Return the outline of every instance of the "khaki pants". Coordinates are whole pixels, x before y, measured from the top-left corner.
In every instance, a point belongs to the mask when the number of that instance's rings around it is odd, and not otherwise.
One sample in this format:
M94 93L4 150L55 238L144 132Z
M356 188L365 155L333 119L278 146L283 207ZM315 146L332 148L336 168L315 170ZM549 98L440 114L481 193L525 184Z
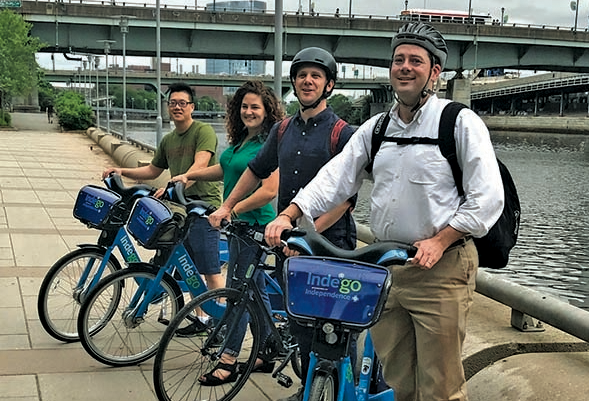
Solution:
M430 270L422 270L412 265L392 266L393 278L393 285L380 320L371 330L372 336L378 356L383 363L385 381L394 389L396 401L467 401L466 384L461 357L466 325L466 319L473 300L478 262L478 255L472 239L462 244L449 248L438 263Z

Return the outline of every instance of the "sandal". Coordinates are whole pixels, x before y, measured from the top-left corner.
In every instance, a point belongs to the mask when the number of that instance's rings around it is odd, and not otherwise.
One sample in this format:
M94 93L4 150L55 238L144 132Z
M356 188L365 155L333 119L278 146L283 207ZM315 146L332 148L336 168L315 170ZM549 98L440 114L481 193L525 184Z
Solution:
M237 363L231 364L227 364L220 361L215 367L215 368L198 379L198 380L202 386L216 386L234 382L236 381L238 376ZM222 379L214 375L213 373L220 369L230 372L226 378Z
M262 360L262 364L255 364L253 369L252 369L251 373L257 373L255 372L264 373L272 373L274 369L275 365L275 361L267 361L263 359L258 357L258 359ZM238 363L239 367L240 372L241 371L245 370L245 367L246 363L244 362L240 362Z

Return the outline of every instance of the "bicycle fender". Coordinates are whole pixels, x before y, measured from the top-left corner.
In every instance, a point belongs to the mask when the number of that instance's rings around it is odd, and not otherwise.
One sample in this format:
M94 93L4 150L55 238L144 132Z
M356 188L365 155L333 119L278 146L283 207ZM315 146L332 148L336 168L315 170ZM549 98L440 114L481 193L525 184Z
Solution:
M105 251L105 248L99 245L95 244L87 243L83 243L85 244L77 244L76 246L81 249L92 249L98 251Z
M336 373L334 374L337 375L337 370L334 362L333 361L325 360L319 360L316 365L314 371L317 372L322 372L328 374Z

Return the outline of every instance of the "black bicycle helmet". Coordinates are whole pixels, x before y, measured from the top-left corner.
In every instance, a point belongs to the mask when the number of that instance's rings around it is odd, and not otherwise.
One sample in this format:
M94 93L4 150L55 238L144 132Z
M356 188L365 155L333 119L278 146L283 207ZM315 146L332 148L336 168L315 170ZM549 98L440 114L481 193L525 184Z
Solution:
M391 44L393 55L395 50L399 45L406 44L411 44L419 46L429 51L439 63L443 71L447 59L448 49L445 41L440 32L431 26L420 22L414 23L407 23L400 28L397 34L392 40L392 44Z
M290 69L290 75L291 83L293 83L300 66L304 64L316 64L324 70L328 81L332 80L336 83L337 75L337 65L333 56L327 51L318 47L311 47L300 50L294 57ZM332 90L324 93L325 97L330 97Z

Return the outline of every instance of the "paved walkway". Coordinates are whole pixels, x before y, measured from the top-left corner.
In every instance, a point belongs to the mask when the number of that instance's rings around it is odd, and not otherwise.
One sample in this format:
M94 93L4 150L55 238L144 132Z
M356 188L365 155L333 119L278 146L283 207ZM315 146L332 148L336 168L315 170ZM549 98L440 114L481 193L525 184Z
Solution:
M79 243L95 241L97 232L87 228L72 217L72 209L78 190L84 185L91 183L100 185L100 174L104 168L113 164L112 159L84 134L59 132L56 125L49 125L44 114L17 114L12 115L17 130L0 130L0 293L0 401L90 401L125 400L156 401L151 382L152 360L136 367L116 368L105 367L86 354L79 344L62 344L45 333L38 320L36 306L38 288L48 268L61 256ZM559 351L567 347L577 351L584 343L549 326L545 333L522 333L511 328L509 322L509 309L477 294L470 320L465 351L465 358L485 349L497 349L495 359L501 361L475 374L469 382L471 401L562 400L587 400L589 392L589 355L585 352L516 355L528 344L554 344ZM290 394L294 390L284 389L267 375L255 374L236 400L272 401Z

